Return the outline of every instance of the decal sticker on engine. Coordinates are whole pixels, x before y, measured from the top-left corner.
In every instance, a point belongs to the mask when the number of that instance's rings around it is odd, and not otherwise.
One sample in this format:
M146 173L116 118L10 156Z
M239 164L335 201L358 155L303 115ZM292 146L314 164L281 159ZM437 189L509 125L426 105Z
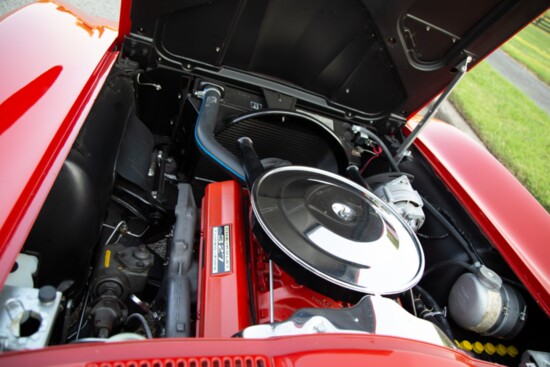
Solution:
M225 225L223 226L212 227L212 274L218 274L227 273L231 271L231 259L230 236L230 225Z

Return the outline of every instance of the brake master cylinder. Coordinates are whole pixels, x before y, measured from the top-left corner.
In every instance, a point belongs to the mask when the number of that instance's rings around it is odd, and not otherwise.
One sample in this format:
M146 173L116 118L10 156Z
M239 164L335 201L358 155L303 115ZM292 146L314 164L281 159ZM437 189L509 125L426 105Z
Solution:
M525 300L518 291L506 284L502 284L502 279L493 271L482 265L476 274L466 273L459 277L451 289L449 296L449 307L450 315L457 324L466 329L485 335L508 339L513 337L521 331L525 323L527 312Z

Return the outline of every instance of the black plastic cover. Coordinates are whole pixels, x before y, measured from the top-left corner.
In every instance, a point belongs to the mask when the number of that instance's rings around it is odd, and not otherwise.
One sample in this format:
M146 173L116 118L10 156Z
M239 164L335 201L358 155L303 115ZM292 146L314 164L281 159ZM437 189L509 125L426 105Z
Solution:
M393 66L378 37L367 10L357 0L323 1L312 0L302 1L286 0L249 2L236 0L218 1L189 1L160 7L171 11L159 15L159 22L154 33L155 44L159 52L185 64L189 60L213 67L228 67L264 76L310 91L325 97L333 103L373 114L383 114L391 111L404 100L405 95ZM140 25L150 14L135 10L132 15ZM149 33L144 27L143 32Z
M119 175L125 179L137 185L148 193L152 190L152 184L148 177L148 173L151 162L151 156L154 146L154 138L151 132L137 116L136 114L132 114L129 119L128 124L120 148L120 152L118 157L116 170Z
M117 67L108 78L104 87L99 94L56 179L25 243L25 250L40 254L40 261L37 275L38 285L58 285L65 280L74 280L76 289L82 285L87 275L93 250L100 238L101 223L108 204L115 177L114 171L120 145L128 119L135 109L133 90L130 79Z

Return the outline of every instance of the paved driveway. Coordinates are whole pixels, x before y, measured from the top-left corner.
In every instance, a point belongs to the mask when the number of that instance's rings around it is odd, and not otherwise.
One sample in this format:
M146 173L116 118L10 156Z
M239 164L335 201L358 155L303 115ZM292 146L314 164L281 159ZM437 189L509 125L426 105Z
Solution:
M64 0L65 2L85 11L88 14L113 20L117 20L119 18L120 8L120 0ZM0 0L0 16L8 12L16 9L24 5L35 2L31 0Z
M544 111L550 115L550 87L540 80L522 65L521 65L501 50L499 48L487 58L487 62L501 74L511 82L519 89L530 98Z

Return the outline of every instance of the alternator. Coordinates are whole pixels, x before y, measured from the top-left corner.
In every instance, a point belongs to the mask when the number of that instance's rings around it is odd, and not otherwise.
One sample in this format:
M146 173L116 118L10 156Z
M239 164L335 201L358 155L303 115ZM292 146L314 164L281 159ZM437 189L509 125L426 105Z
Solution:
M416 232L422 225L424 223L425 217L422 207L423 207L423 202L417 191L413 189L407 176L403 175L387 183L381 185L374 190L374 194L376 195L389 204L402 216L411 228Z

